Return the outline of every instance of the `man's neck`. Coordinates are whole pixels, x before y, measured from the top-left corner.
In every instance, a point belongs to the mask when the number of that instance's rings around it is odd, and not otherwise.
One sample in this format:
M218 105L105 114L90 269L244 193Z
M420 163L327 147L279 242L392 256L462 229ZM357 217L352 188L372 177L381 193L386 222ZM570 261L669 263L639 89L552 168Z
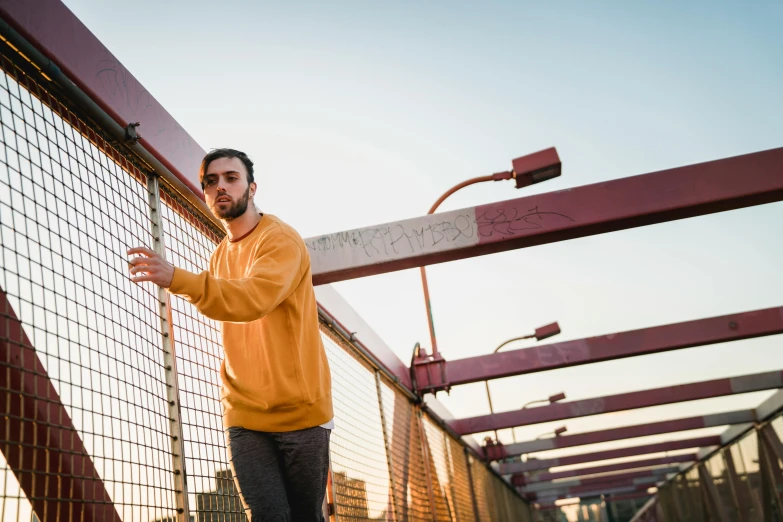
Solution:
M223 221L228 235L229 240L233 241L238 238L242 238L252 231L258 224L261 219L261 214L256 210L254 206L249 206L246 212L241 216L229 221Z

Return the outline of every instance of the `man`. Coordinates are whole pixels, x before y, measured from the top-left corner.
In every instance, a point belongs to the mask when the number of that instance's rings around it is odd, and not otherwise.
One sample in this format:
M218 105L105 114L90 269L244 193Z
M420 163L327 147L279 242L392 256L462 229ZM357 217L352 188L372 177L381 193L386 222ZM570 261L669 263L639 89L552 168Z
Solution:
M258 213L252 201L258 185L254 182L253 163L245 153L231 149L216 149L206 155L201 164L200 179L208 207L224 224L228 234L212 255L209 270L196 274L174 267L146 247L130 248L130 271L133 282L150 281L192 302L204 316L221 321L225 358L221 366L223 417L233 474L249 521L321 521L329 460L329 437L333 415L330 370L320 335L308 250L299 234L273 215Z

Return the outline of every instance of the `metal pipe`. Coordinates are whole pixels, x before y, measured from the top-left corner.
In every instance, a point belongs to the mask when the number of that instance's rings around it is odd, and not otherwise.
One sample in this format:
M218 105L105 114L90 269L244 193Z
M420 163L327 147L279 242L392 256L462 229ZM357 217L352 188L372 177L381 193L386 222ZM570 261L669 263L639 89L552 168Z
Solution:
M512 342L520 340L524 340L531 339L536 337L535 334L530 334L530 335L513 338L508 340L504 342L496 348L492 353L496 353L502 348L506 345Z
M485 383L486 390L489 407L490 413L494 415L494 411L491 396L489 387L488 382L490 381L484 381ZM498 433L497 430L494 430L495 439L496 443L499 443Z
M454 193L463 188L478 183L490 181L498 181L514 177L511 171L473 178L472 178L456 185L445 192L433 205L428 212L428 215L433 214L444 200ZM429 330L431 342L432 355L437 356L439 352L436 337L427 277L425 268L423 265L420 270Z
M131 142L127 139L126 130L61 71L58 66L39 51L4 20L0 19L0 31L29 61L62 90L63 94L89 115L99 127L124 146L125 149L144 162L170 186L198 210L220 230L225 230L222 224L211 212L204 201L183 183L181 179L167 168L138 142Z

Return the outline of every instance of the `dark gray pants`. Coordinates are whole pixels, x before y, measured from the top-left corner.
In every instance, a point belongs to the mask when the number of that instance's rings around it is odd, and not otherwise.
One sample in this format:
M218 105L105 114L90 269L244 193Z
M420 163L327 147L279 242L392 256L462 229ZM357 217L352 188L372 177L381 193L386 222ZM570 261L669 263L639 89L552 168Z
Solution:
M329 464L329 445L330 431L321 427L317 427L291 432L273 433L253 431L238 427L231 427L226 431L229 455L234 477L248 520L254 522L323 522L323 507Z

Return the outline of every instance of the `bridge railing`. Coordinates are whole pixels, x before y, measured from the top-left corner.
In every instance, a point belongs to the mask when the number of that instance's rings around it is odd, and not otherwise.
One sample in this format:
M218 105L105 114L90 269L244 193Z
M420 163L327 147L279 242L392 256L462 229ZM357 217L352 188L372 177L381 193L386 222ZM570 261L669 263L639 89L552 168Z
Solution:
M223 232L194 205L192 196L168 181L134 151L134 139L119 140L99 124L95 114L75 101L5 34L0 42L0 405L0 521L244 520L227 459L219 398L221 350L218 325L198 314L192 306L149 285L136 285L128 279L126 249L141 244L160 249L175 265L194 271L203 270ZM438 418L391 379L322 311L322 333L333 374L336 426L333 432L328 504L334 520L533 520L529 505Z

